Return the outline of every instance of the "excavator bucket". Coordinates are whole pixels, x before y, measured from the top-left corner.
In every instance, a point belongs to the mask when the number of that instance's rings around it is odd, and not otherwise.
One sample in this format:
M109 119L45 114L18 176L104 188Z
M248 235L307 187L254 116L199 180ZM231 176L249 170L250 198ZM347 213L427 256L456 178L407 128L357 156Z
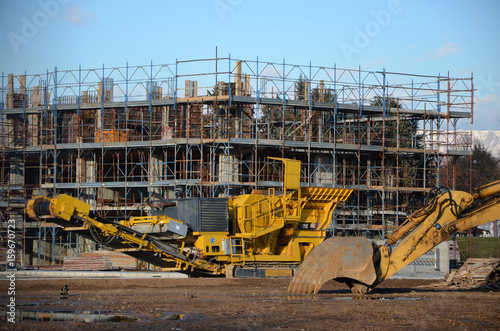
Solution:
M288 293L293 294L317 294L323 284L329 280L334 279L345 283L350 287L352 292L358 294L365 293L369 290L369 286L373 284L377 277L373 261L373 256L374 252L372 243L368 240L364 238L358 238L334 237L326 240L311 251L304 261L288 287Z

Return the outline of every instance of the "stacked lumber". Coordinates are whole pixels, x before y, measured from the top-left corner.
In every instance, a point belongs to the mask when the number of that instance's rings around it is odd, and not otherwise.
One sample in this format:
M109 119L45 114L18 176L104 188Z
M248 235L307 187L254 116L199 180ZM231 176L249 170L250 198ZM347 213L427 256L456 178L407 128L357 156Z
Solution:
M138 269L138 259L135 258L120 252L114 251L97 251L90 253L83 253L82 256L107 256L111 261L113 269L122 269L133 270Z
M120 252L110 251L97 251L89 253L83 253L77 257L64 257L63 270L73 271L80 270L92 270L94 271L101 270L136 269L137 269L137 259L124 254Z
M469 258L460 269L452 271L447 278L447 283L451 286L468 289L477 288L487 288L500 289L500 259L496 258Z
M112 270L112 263L108 256L82 256L75 257L64 257L63 268L64 271L85 271Z

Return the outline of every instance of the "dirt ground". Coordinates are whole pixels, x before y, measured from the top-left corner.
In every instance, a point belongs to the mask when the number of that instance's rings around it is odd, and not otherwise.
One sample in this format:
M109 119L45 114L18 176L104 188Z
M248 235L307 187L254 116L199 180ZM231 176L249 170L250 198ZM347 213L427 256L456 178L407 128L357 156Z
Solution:
M370 294L363 296L352 296L345 285L332 281L328 282L316 297L286 295L289 279L240 279L210 278L164 279L72 279L16 280L16 308L20 311L56 311L77 312L88 311L124 315L133 321L88 323L90 322L21 321L14 324L4 322L0 323L0 329L19 330L60 330L83 329L108 330L115 329L148 330L330 330L338 329L355 330L363 329L376 330L411 329L439 330L448 329L472 330L485 329L500 330L500 292L453 290L443 287L435 287L437 280L389 280L383 283ZM1 293L0 302L4 310L8 301L5 288L8 283L2 279L0 283ZM61 299L60 290L65 284L69 285L68 299Z

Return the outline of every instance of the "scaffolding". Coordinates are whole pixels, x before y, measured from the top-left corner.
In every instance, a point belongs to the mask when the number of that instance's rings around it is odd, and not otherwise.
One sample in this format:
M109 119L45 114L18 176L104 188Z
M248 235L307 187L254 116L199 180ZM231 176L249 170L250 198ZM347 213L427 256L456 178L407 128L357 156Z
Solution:
M472 130L458 130L464 122L472 128L474 97L473 77L460 78L438 75L414 75L406 73L291 64L217 57L212 59L178 60L170 64L85 69L48 71L44 74L2 75L0 113L2 124L0 131L2 261L5 257L7 220L16 219L19 264L39 264L41 260L59 264L58 256L96 247L56 229L50 222L40 225L27 218L23 207L32 196L66 193L88 202L99 216L119 220L147 214L151 202L157 199L228 196L249 193L253 190L280 186L280 169L268 156L293 158L302 160L301 179L303 186L353 188L354 193L349 201L335 212L330 228L333 235L383 236L402 222L407 215L422 206L425 193L443 184L451 188L470 186L470 168L457 167L458 160L470 160Z

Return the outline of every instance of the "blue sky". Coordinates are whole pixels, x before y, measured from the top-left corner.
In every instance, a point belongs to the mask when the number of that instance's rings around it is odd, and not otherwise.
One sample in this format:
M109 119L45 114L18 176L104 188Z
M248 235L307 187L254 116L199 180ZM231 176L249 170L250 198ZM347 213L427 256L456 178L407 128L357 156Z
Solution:
M175 60L214 57L216 45L219 55L251 60L258 58L267 61L313 64L322 66L357 67L368 70L382 70L433 75L450 73L452 77L469 77L473 72L475 80L474 130L500 130L500 1L424 1L394 0L372 1L290 1L238 0L146 1L90 0L0 0L0 70L5 73L42 73L57 67L61 69L96 68L106 66L139 65L154 63L171 63ZM34 23L38 24L31 30L25 26Z

